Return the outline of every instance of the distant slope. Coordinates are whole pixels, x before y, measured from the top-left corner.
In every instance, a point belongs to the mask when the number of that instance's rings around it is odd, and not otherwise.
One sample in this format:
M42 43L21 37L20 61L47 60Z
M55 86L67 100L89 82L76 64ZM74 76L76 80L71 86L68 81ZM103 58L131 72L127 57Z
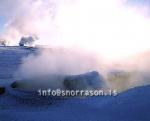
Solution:
M0 80L12 78L14 73L18 68L21 63L22 58L32 53L34 53L34 52L31 47L31 50L29 47L29 49L26 47L11 46L9 47L0 47Z

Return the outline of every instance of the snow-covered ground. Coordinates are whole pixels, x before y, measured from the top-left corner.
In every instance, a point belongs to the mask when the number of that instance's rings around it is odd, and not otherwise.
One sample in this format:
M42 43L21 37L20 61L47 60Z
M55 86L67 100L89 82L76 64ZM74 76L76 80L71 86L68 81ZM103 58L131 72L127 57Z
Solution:
M9 92L8 88L10 84L14 81L13 78L14 73L19 67L22 58L32 53L37 53L36 49L31 48L11 47L0 47L0 85L6 87L6 93L0 96L0 121L150 121L150 99L149 101L150 93L150 86L137 87L124 92L115 97L111 96L105 96L82 98L72 98L65 100L56 100L58 101L48 99L45 101L36 101L31 99L29 100L23 99L16 97Z

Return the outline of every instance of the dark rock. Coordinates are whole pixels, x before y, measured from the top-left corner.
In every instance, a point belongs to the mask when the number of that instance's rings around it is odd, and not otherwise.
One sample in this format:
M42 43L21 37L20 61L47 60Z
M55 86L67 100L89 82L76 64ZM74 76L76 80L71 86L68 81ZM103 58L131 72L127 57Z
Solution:
M0 95L4 94L5 92L5 87L0 87Z
M91 71L93 72L83 73L85 74L75 75L67 76L64 80L64 84L66 88L71 90L80 89L99 89L103 87L104 85L104 80L102 76L102 74L101 76L98 72L94 71Z
M13 82L11 85L12 88L14 88L18 87L18 82Z

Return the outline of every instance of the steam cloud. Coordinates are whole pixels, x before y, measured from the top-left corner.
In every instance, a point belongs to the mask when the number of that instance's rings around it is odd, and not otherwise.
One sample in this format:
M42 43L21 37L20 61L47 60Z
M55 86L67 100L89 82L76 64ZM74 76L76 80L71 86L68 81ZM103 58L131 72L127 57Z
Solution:
M22 36L35 35L39 37L37 44L48 44L52 48L65 48L66 52L56 51L48 52L47 50L42 51L40 55L36 56L33 55L28 57L24 60L19 73L25 77L32 77L50 74L73 74L80 73L92 70L101 70L102 66L100 57L103 57L106 62L108 61L124 59L131 55L138 54L139 52L146 51L150 49L150 33L150 23L148 13L148 6L131 6L127 4L127 0L60 0L23 0L25 1L17 0L0 0L0 15L4 16L6 20L5 29L1 35L1 38L5 38L10 41L11 44L15 44L19 42L17 42ZM94 58L89 54L82 52L82 49L85 49L94 53ZM121 64L125 66L129 65L130 67L128 69L132 67L135 69L136 67L129 64L129 60L126 65L125 63ZM80 50L76 53L69 51L76 48ZM142 65L146 63L143 61ZM98 60L95 56L95 54L98 58Z
M0 0L0 15L6 19L5 29L0 36L10 41L10 44L16 43L22 36L35 35L39 37L39 41L37 41L37 44L47 44L52 47L80 47L88 50L93 51L109 59L118 59L126 57L149 49L149 44L150 35L149 33L150 29L150 25L148 13L149 6L137 6L127 4L129 0L107 0L103 1L97 0L38 0L27 0L23 1L17 0L13 1L9 0Z
M87 71L91 71L95 70L99 71L100 69L100 58L96 57L96 55L90 54L88 54L82 50L82 54L78 49L78 51L60 48L56 49L43 49L39 55L31 55L23 59L23 63L19 71L19 76L23 76L21 77L26 78L34 77L32 78L39 77L49 75L68 75L85 73ZM101 61L102 63L102 60Z
M37 38L33 37L29 36L30 37L22 37L19 43L20 46L24 46L27 45L32 46L36 39Z
M5 38L5 39L9 40L11 45L17 44L21 37L30 35L31 36L40 35L44 33L46 31L51 31L47 34L51 35L52 29L52 21L53 17L55 14L55 7L57 0L56 1L50 0L27 0L23 1L17 0L12 1L10 0L1 0L0 3L0 15L4 17L6 21L3 32L1 34L1 38Z
M23 59L23 63L18 71L19 72L16 72L15 78L18 80L25 80L31 84L33 83L35 89L36 88L38 87L42 88L42 84L46 89L46 87L53 88L64 88L64 78L70 75L76 75L88 72L92 72L94 70L102 73L103 68L102 70L101 66L102 60L99 60L101 59L95 56L97 55L91 54L86 53L88 52L83 52L83 50L76 50L63 48L57 48L48 49L50 48L39 51L42 52L37 55L31 55ZM83 79L81 83L80 87L88 87L88 83L82 84L83 80L84 82L88 79ZM98 80L95 85L97 85L98 86L101 80ZM79 83L78 81L77 85ZM96 78L98 77L93 77Z

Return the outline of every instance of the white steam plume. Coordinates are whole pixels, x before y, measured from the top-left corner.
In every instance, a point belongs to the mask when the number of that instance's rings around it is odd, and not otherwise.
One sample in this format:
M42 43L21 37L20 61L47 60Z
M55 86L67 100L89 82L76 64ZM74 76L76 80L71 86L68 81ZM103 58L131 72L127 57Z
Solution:
M55 15L56 4L58 1L59 0L52 1L54 0L23 0L25 1L17 0L1 0L0 3L0 16L4 17L6 21L3 32L1 34L1 38L5 38L5 39L9 40L11 45L18 44L18 42L22 36L35 36L43 34L46 31L50 31L46 33L50 36L53 34L53 29L54 29L52 20Z
M20 40L21 36L30 35L35 35L40 38L39 43L42 44L49 44L50 46L77 47L81 47L88 50L96 52L104 56L109 59L119 59L149 49L150 41L149 43L150 35L149 33L150 29L150 23L149 18L147 15L148 6L130 6L126 4L128 0L107 0L103 1L97 0L23 0L25 1L17 0L0 0L0 15L5 17L7 21L5 27L4 34L2 34L2 38L7 38L10 40L12 40L11 43L16 43L15 39L16 40Z
M89 71L89 72L94 70L98 71L101 69L100 66L100 58L96 57L96 55L90 54L88 54L82 50L82 54L80 49L78 51L61 48L57 49L56 48L54 49L45 49L38 55L31 55L23 59L23 64L22 64L20 69L18 75L19 76L23 78L34 78L43 76L54 75L68 75L85 73L85 72ZM101 62L102 64L102 59Z
M150 20L148 14L147 15L148 6L130 6L127 4L127 0L23 0L25 1L17 0L0 0L0 15L5 17L7 21L4 32L0 37L10 40L12 44L19 43L17 42L22 36L31 35L29 36L35 35L39 37L38 44L48 44L51 48L58 47L75 49L76 48L80 48L81 56L78 54L69 54L63 53L59 54L54 52L52 55L46 51L42 52L42 54L38 56L32 56L26 59L23 64L20 72L23 72L23 75L27 77L29 75L34 76L42 74L57 73L78 73L96 69L99 68L99 59L94 59L95 61L91 64L89 57L92 57L90 55L86 56L82 56L86 53L82 53L82 49L94 52L98 56L102 56L106 59L105 61L119 60L124 58L150 49Z

